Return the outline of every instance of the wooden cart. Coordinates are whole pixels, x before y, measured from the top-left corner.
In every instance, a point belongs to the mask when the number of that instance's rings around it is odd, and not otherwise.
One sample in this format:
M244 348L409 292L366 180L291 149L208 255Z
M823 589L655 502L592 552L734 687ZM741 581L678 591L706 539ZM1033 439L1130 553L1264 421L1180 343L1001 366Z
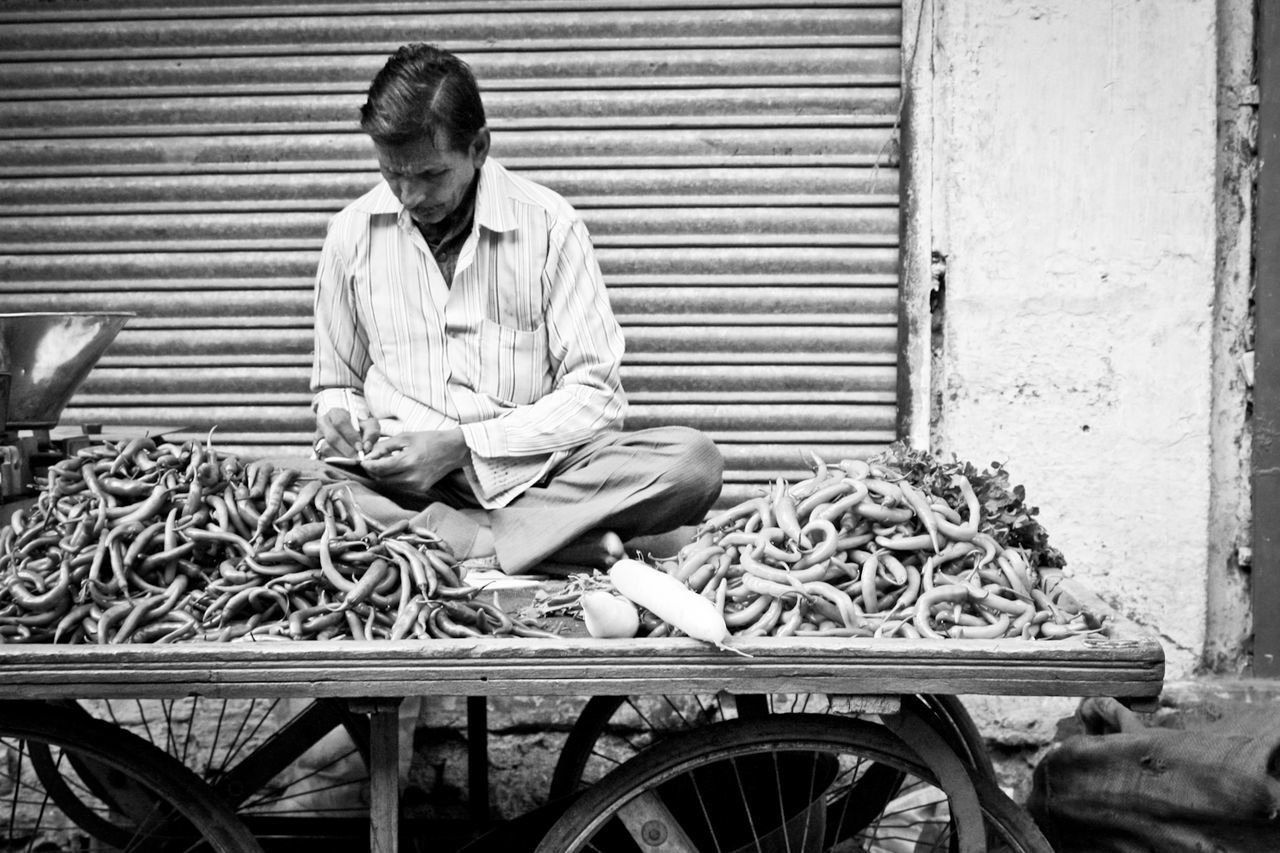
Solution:
M368 723L370 847L377 853L396 851L399 844L398 705L407 696L465 696L481 712L486 697L549 695L622 696L813 694L841 698L838 710L863 712L870 720L773 714L767 719L718 722L669 748L645 750L588 791L558 820L540 850L597 849L584 841L611 821L629 831L638 850L700 850L654 791L703 771L721 756L759 752L761 738L787 741L778 748L788 755L837 753L851 742L861 757L926 776L946 794L957 850L986 850L997 789L990 783L988 759L934 698L981 694L1018 696L1115 697L1127 703L1151 703L1161 692L1164 662L1159 642L1110 614L1102 634L1056 641L805 638L734 639L735 654L687 638L618 640L513 638L416 642L279 642L152 646L0 646L0 721L0 733L19 742L53 742L73 764L79 756L90 770L119 763L126 774L153 774L152 786L185 785L193 792L172 806L201 828L214 849L252 850L247 831L213 788L194 787L172 767L132 768L111 744L117 732L111 723L77 724L58 703L67 700L196 696L224 699L275 697L310 698L351 710ZM1027 821L1001 804L994 822L1016 825L1002 849L1047 850ZM788 849L784 823L802 812L806 825L823 814L802 809L772 828L772 838ZM313 727L307 737L318 738L333 720ZM259 749L258 760L269 764L270 749ZM1107 608L1077 590L1099 612Z

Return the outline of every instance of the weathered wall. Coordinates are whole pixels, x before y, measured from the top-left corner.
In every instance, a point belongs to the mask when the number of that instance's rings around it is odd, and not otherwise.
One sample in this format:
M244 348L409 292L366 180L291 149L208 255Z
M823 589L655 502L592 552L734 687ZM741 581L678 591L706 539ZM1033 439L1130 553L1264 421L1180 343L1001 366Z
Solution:
M1161 633L1172 679L1195 671L1205 647L1211 480L1210 411L1215 298L1216 6L1206 0L980 0L949 0L925 6L933 16L933 249L946 257L940 360L933 380L936 447L979 463L1003 460L1040 510L1042 521L1076 573L1129 617Z
M1249 403L1251 398L1253 333L1252 301L1253 195L1256 159L1258 91L1254 81L1254 7L1248 0L1218 0L1218 134L1217 180L1218 204L1217 296L1214 320L1213 394L1211 420L1213 480L1210 507L1206 645L1203 657L1206 668L1218 674L1238 673L1247 662L1246 651L1252 625L1248 577L1252 556L1251 436L1249 426Z

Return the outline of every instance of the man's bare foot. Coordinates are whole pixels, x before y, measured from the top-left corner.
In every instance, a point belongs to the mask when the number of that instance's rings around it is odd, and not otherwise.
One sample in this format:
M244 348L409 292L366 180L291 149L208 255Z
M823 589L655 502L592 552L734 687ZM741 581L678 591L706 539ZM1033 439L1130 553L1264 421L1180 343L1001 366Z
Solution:
M605 570L624 557L625 553L623 542L617 534L611 531L591 531L548 557L548 562L566 565L572 565Z

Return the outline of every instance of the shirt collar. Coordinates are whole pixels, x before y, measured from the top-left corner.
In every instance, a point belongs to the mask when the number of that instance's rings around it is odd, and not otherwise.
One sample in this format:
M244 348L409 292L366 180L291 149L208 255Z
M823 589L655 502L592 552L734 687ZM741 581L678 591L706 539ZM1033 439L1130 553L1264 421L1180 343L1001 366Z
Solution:
M491 158L487 158L481 169L479 185L476 194L474 218L475 223L492 231L501 232L513 230L519 220L511 214L512 195L510 188L510 178L507 170ZM409 215L385 181L380 181L375 188L356 204L369 215L395 215L402 225L413 227Z
M480 181L477 192L475 218L477 223L492 231L503 232L515 229L519 219L512 214L511 210L513 194L509 175L505 168L491 158L487 158L481 169Z

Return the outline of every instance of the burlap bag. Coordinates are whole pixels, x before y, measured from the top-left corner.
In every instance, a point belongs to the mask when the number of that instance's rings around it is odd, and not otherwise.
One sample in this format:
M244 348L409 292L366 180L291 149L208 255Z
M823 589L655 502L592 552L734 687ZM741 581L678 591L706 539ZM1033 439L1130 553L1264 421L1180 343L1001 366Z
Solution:
M1212 712L1169 716L1157 722L1141 718L1109 699L1082 702L1079 716L1086 732L1062 739L1037 765L1027 806L1057 853L1280 853L1280 708L1274 705L1219 705Z

